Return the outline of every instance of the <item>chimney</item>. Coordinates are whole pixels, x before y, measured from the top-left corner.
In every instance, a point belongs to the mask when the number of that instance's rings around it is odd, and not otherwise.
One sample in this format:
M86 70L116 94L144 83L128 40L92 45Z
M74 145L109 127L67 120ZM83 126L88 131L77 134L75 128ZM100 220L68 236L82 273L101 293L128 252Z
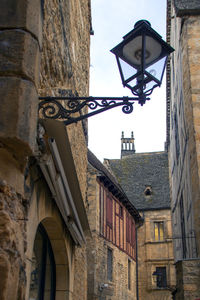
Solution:
M134 154L135 152L134 138L133 131L131 132L131 136L130 138L126 138L124 137L124 133L122 130L121 145L121 158L125 157L126 156Z

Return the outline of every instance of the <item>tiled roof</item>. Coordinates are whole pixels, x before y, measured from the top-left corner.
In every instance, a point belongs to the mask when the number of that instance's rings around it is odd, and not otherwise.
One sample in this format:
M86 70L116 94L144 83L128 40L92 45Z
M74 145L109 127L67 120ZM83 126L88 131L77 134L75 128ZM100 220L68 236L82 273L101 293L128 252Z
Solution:
M138 211L128 198L126 194L120 185L115 177L109 171L97 158L88 148L88 161L95 169L99 171L99 178L116 198L118 198L119 201L123 203L123 204L135 219L136 221L140 221L142 220L140 215Z
M150 210L170 208L169 182L168 171L168 157L166 152L155 152L153 153L144 153L134 154L130 156L125 157L122 159L111 159L107 160L112 170L119 182L129 199L135 207L139 210ZM147 196L145 195L144 190L149 186L152 190L152 194Z

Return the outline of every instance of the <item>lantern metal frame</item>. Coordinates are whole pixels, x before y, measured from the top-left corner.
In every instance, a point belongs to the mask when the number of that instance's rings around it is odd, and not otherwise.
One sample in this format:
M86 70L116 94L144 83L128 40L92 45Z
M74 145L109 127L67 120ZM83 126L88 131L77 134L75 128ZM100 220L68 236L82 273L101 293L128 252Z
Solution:
M133 104L137 102L142 105L148 100L150 100L149 95L153 92L154 88L161 85L161 84L168 55L175 50L162 40L161 36L154 30L151 27L149 22L145 20L141 20L136 23L134 29L126 35L124 36L123 41L110 51L115 54L123 86L129 88L135 97L80 97L76 94L65 97L60 96L56 97L49 96L45 97L39 97L39 111L41 116L45 118L56 119L64 119L64 124L67 125L71 124L111 109L115 107L122 106L122 111L127 114L131 113L133 110ZM136 74L130 76L129 78L125 79L120 61L121 59L133 67L135 67L123 54L123 47L138 36L142 36L142 43L141 58L141 63L137 70ZM153 64L165 57L166 57L165 63L162 72L161 79L159 80L145 69L148 67L145 56L146 52L146 37L149 36L156 40L161 45L162 51L158 58L154 59ZM151 89L145 91L146 85L153 80L155 83ZM132 87L129 82L135 79L137 80L137 84ZM75 114L79 112L79 115Z
M139 102L142 106L145 103L147 96L151 95L154 89L155 88L161 85L168 57L174 50L171 46L167 44L157 32L151 28L151 24L145 20L139 20L135 25L133 30L123 37L123 41L112 49L111 51L116 57L117 63L123 86L129 88L133 94L139 98ZM140 50L141 59L141 63L137 66L127 58L124 54L124 47L138 37L142 37L142 49L138 49L138 53ZM161 51L158 57L151 61L151 64L147 63L147 49L146 44L147 38L150 38L154 41L161 47ZM160 79L156 78L153 74L146 70L149 66L153 66L159 61L165 57L165 60L161 74ZM123 72L123 68L120 59L136 70L136 73L125 79L125 76ZM146 85L151 82L154 82L153 86L149 89L146 90ZM135 79L136 79L137 83L136 85L132 86L129 83Z

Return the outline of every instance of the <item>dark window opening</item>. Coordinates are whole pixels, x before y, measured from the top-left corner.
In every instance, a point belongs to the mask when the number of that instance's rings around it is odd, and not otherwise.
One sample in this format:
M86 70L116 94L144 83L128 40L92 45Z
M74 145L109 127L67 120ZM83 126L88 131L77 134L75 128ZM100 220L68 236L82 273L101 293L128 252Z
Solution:
M107 280L112 281L113 269L113 253L111 249L109 247L107 250Z
M120 204L119 209L119 215L122 219L123 217L123 208Z
M152 194L152 188L149 186L148 188L147 186L144 192L145 196L151 196Z
M128 289L131 290L131 262L128 258Z
M54 258L53 253L49 239L44 227L40 224L37 231L35 239L33 253L32 258L31 275L30 282L29 299L46 300L46 299L53 300L55 299L56 274L56 270Z
M157 279L156 280L156 284L158 288L166 288L167 286L166 270L166 267L156 267L156 271L152 274L155 275L156 275Z

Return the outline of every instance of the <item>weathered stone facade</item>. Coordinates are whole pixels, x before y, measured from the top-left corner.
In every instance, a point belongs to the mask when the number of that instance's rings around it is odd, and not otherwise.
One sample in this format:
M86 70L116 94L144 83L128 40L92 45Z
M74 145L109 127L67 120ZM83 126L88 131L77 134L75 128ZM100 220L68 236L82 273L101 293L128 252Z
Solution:
M137 299L137 294L136 287L137 283L136 274L136 261L121 248L117 246L101 233L101 213L100 186L98 178L101 174L106 177L106 181L113 179L112 186L113 193L118 185L117 181L113 178L109 172L97 159L93 154L89 154L89 158L88 173L89 171L88 182L88 217L91 233L92 231L92 237L87 239L88 278L88 300L102 299L103 300L116 300L120 299L135 300ZM112 265L112 281L108 277L108 249L112 251L113 262ZM136 220L137 224L141 218L136 210ZM116 221L113 216L113 229L115 231ZM118 196L115 196L120 199L120 193L118 190ZM125 209L123 204L121 204L124 210ZM117 187L121 192L121 188ZM114 208L113 210L113 215L114 217ZM117 237L117 231L115 234Z
M101 237L96 233L92 233L92 239L88 241L88 281L88 300L96 300L100 299L105 300L117 300L119 299L136 300L136 265L134 261L116 247L114 247L112 243L110 243ZM112 281L107 280L107 250L108 248L112 250L114 259L113 260L113 277ZM128 261L132 262L131 263L131 289L128 288ZM104 283L105 287L101 291L101 287Z
M175 299L199 299L199 281L200 271L199 273L200 266L199 259L188 259L181 261L180 261L176 263L177 286L177 290L176 294Z
M132 153L132 149L128 150L130 146L123 143L130 143L132 139L122 137L122 159L113 159L105 160L106 164L115 175L130 200L139 211L143 218L144 224L137 229L137 247L138 269L138 295L139 299L150 299L154 300L167 299L172 299L172 293L175 288L176 283L174 263L172 236L170 202L168 166L168 156L166 152L142 153ZM127 149L124 154L124 147ZM125 154L130 150L130 154ZM159 274L160 271L164 273Z
M171 213L169 209L168 210L153 210L143 211L144 225L138 229L138 268L139 272L138 276L139 294L139 299L150 299L155 300L168 299L168 300L172 299L172 292L175 288L176 280L175 275L174 262L173 251L172 238L171 217ZM156 271L156 267L166 267L166 278L167 284L166 288L161 288L157 287L156 280L152 274ZM161 241L155 241L154 228L154 223L160 221L164 222L164 239Z
M54 291L56 299L78 299L82 300L87 298L87 276L86 249L84 244L80 247L76 246L74 226L78 226L84 240L85 231L89 229L85 211L86 204L87 158L87 123L82 121L65 129L56 124L41 121L43 133L38 135L38 96L52 96L78 93L84 96L88 95L89 71L89 44L91 24L89 0L36 1L12 0L6 1L2 0L0 6L0 93L1 97L0 128L0 220L0 296L1 300L29 299L30 286L36 283L37 269L33 270L33 250L39 223L44 229L50 242L54 257L56 280ZM69 153L67 163L59 145L59 134L63 134L62 141ZM55 147L55 143L63 165L59 171L55 156L50 146ZM67 178L69 186L67 192L61 182ZM62 205L70 211L68 217L63 214ZM50 174L48 167L57 172L57 176ZM49 138L52 139L53 129L54 128L53 140L54 144L49 145ZM44 293L50 293L49 286ZM63 179L57 182L59 178Z
M198 43L199 45L200 23L199 19L200 9L199 1L194 1L168 1L168 17L167 22L168 40L175 51L172 55L168 68L167 83L167 94L169 107L168 114L168 138L169 142L168 146L170 174L171 194L171 203L173 228L174 253L176 262L177 278L177 292L174 299L193 299L200 297L199 284L196 279L197 274L200 274L198 267L198 263L200 244L200 220L199 213L200 209L199 170L199 109L200 91L199 87L200 73L200 57ZM194 273L186 265L195 263Z

